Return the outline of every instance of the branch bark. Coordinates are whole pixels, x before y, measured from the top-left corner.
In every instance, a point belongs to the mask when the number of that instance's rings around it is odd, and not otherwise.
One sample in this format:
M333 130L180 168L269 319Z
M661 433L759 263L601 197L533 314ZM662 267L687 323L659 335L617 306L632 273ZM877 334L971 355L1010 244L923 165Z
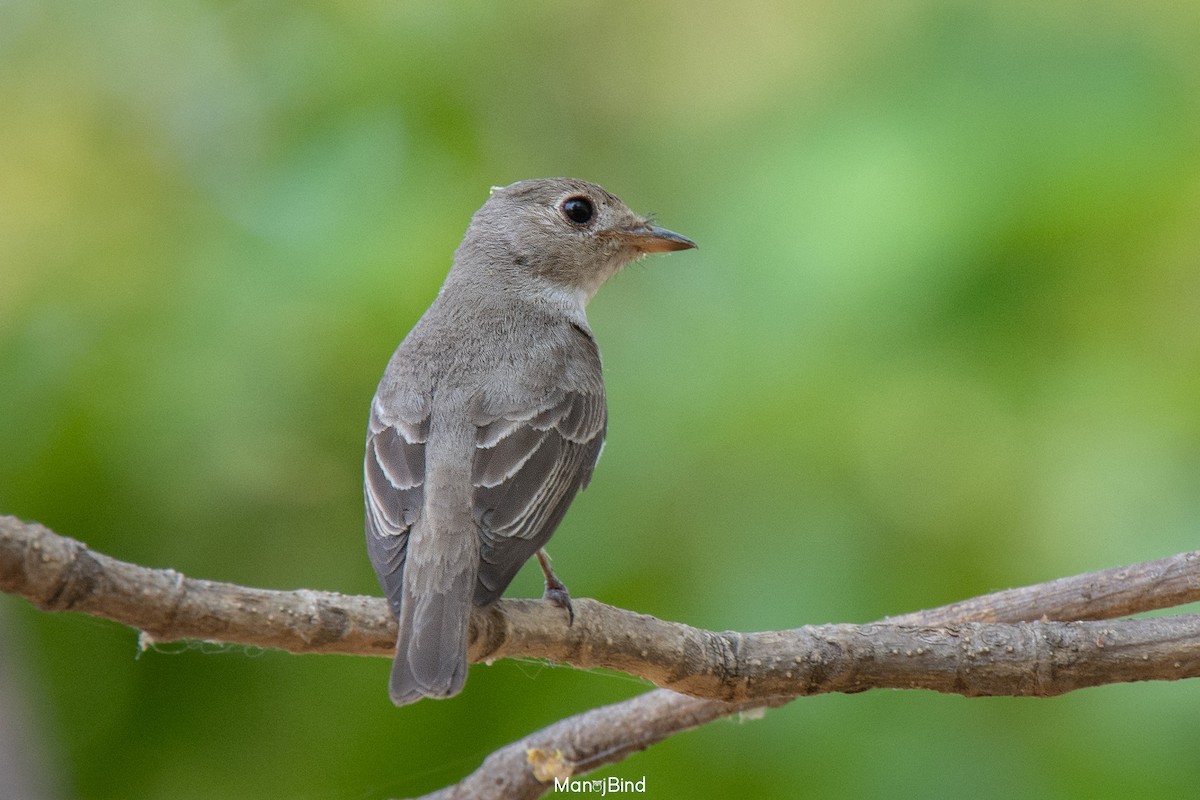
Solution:
M504 600L472 616L470 653L474 662L505 657L546 658L582 668L604 667L628 672L667 688L564 720L493 754L476 773L485 782L499 780L508 788L495 796L535 796L548 788L537 774L576 773L618 760L671 734L741 710L781 704L796 696L877 688L922 688L965 695L1048 696L1106 683L1200 677L1200 615L1114 621L1107 618L1200 600L1200 556L1198 552L1001 592L868 625L825 625L756 633L712 632L623 610L588 599L575 600L576 623L568 628L561 610L537 600ZM83 612L137 627L147 640L205 639L289 650L392 657L395 623L382 599L307 590L273 591L189 578L173 570L151 569L113 559L38 525L0 516L0 590L22 595L45 610Z
M790 697L736 704L684 696L665 689L656 689L640 696L565 719L494 752L476 770L458 783L425 796L419 800L444 800L473 797L496 800L507 797L534 798L544 795L562 773L578 774L618 761L656 742L714 720L737 714L786 704ZM1042 619L1102 619L1180 605L1200 599L1200 550L1160 559L1003 591L928 610L891 618L890 622L928 625L951 624L957 620L1021 622ZM554 744L558 758L549 762L558 772L542 768L549 743ZM609 736L628 743L628 749L612 748Z
M786 704L792 698L773 698L765 702L733 704L695 698L663 689L657 689L622 702L591 710L562 720L496 751L487 757L479 768L458 783L424 796L421 800L530 800L541 796L553 787L556 779L565 780L607 764L617 762L670 736L740 712L755 712L761 708Z

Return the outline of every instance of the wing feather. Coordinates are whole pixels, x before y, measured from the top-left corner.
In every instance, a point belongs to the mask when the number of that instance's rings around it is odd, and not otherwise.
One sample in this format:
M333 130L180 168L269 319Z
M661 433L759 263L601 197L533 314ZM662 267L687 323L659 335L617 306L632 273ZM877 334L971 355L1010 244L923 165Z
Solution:
M489 447L477 447L473 465L472 476L473 486L484 488L492 488L502 485L505 481L510 479L530 461L539 452L547 436L547 432L528 425L521 425L511 429L507 435Z
M566 391L555 394L534 409L514 410L496 418L480 420L477 429L477 446L473 472L475 491L475 515L480 527L482 560L475 600L480 606L498 598L524 562L550 538L577 492L588 483L603 443L606 425L605 403L601 392Z
M394 612L398 615L409 532L420 516L424 500L425 464L425 445L429 430L429 416L414 420L385 420L377 405L373 403L369 426L364 468L365 475L366 535L369 556Z

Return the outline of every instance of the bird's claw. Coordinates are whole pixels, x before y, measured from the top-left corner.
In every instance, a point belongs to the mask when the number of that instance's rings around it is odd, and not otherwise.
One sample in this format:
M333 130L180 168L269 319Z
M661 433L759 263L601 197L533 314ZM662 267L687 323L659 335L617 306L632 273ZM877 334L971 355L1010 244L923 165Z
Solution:
M560 608L565 609L568 615L568 627L572 626L575 617L571 600L569 593L566 587L560 583L555 586L551 586L548 582L543 595L543 599Z
M568 615L568 627L572 627L575 617L570 597L567 587L555 574L550 564L549 558L544 549L537 551L537 558L543 572L545 580L545 587L543 599L567 611Z

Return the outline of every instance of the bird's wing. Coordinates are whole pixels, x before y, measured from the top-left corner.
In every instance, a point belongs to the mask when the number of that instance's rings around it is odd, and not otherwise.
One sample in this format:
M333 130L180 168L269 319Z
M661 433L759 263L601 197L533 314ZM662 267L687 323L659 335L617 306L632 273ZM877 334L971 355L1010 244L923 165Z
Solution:
M425 465L425 445L429 431L429 410L426 404L415 404L399 413L393 409L383 410L377 398L372 402L364 467L365 478L366 532L368 553L394 613L399 613L404 566L410 530L421 514L424 500Z
M548 541L577 492L587 485L603 445L606 426L606 410L597 357L594 381L584 382L575 390L560 390L526 406L481 413L476 419L477 433L472 476L474 487L474 512L481 534L481 561L475 597L477 606L497 600L524 562Z

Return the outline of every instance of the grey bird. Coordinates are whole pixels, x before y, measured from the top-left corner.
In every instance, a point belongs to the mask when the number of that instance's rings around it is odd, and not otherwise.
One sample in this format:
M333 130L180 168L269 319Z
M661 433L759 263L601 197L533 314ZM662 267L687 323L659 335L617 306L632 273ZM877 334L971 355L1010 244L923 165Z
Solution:
M570 610L569 597L541 551L579 490L588 484L605 438L607 414L599 351L585 315L585 305L608 278L645 254L694 248L692 240L654 225L598 185L574 179L538 179L497 188L474 215L439 294L391 358L371 404L364 468L367 553L398 622L397 650L390 681L390 698L399 706L427 697L447 698L461 691L467 675L468 624L472 607L496 602L522 565L536 553L546 575L546 596Z

